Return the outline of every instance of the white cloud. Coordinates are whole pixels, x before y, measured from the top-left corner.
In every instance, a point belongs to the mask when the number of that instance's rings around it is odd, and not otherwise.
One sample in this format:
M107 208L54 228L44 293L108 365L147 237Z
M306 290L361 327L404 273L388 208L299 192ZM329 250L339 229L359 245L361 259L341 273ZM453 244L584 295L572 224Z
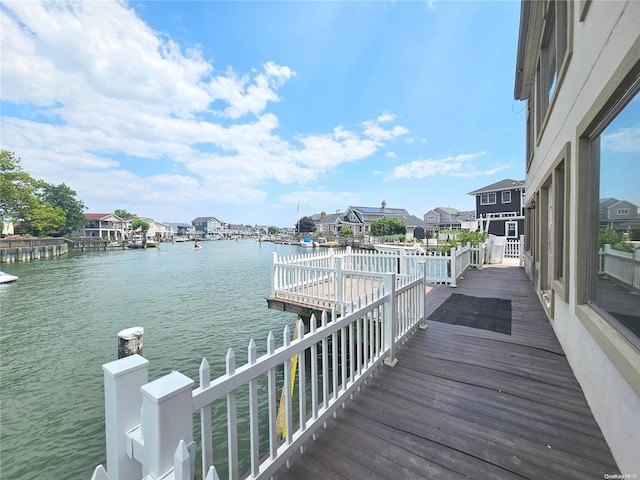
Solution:
M445 157L438 159L433 159L415 160L406 164L395 167L387 179L398 179L409 178L420 179L435 175L448 175L462 177L473 177L481 175L489 175L494 174L503 169L509 168L509 166L497 166L493 168L484 170L479 170L473 160L486 154L486 152L482 152Z
M397 157L397 156L394 152L390 151L388 152L386 152L385 156L388 158L392 158L392 159Z
M615 132L602 135L602 147L615 152L634 153L640 153L640 126L633 127L623 128Z
M281 101L278 91L297 74L289 67L269 61L245 74L217 70L199 48L185 48L147 26L125 2L70 2L61 0L54 2L11 2L2 4L1 41L2 100L11 104L21 104L22 118L4 113L1 120L3 147L16 152L23 160L23 168L46 181L70 185L92 210L109 202L138 202L137 212L142 213L144 207L195 202L248 203L265 201L268 182L305 185L345 162L355 162L370 157L394 139L409 132L404 126L392 124L397 117L388 111L349 130L340 124L328 133L301 134L290 140L279 137L280 119L268 110L269 105Z

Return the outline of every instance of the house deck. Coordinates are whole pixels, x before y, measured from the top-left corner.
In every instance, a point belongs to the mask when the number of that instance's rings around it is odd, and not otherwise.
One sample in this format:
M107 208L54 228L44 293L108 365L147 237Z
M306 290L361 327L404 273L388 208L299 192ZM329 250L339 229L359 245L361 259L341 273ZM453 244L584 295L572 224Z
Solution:
M512 335L506 335L472 328L429 321L427 330L419 330L398 350L396 367L383 367L339 414L303 451L292 457L289 469L283 467L278 474L278 479L378 479L419 478L442 479L533 479L553 478L572 479L601 478L618 472L615 462L539 302L522 268L502 265L466 272L457 289L436 286L428 293L427 318L453 292L480 297L509 298L512 302Z

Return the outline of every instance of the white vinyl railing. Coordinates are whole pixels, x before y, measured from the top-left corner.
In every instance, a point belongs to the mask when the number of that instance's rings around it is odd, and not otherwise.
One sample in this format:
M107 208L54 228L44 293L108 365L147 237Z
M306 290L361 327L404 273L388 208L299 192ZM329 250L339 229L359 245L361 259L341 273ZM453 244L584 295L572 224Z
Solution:
M310 303L319 308L335 308L339 310L348 302L353 292L372 292L380 282L382 274L392 272L402 275L423 275L426 283L450 284L455 287L458 279L468 267L472 267L482 269L486 253L486 243L473 247L469 244L452 249L448 254L433 252L422 254L408 254L402 250L397 253L388 253L360 250L354 251L349 247L338 253L329 248L328 253L279 257L273 252L271 297L275 299L279 298L302 303Z
M513 239L511 238L506 241L505 245L504 256L511 258L520 258L521 246L521 239Z
M194 381L176 371L148 383L148 361L137 354L104 365L107 468L98 465L91 480L193 480L196 471L195 462L198 455L201 459L199 479L215 480L220 472L226 479L246 478L259 479L272 477L294 452L302 448L337 410L353 397L382 364L396 365L396 350L417 327L425 328L425 268L421 272L409 275L383 274L378 290L360 299L339 317L334 309L330 317L324 310L319 323L311 316L308 334L299 324L296 338L292 342L288 326L283 329L283 346L276 348L272 332L267 338L265 354L258 357L255 341L249 341L247 363L237 367L234 350L229 349L226 358L226 373L212 381L207 360L201 362L199 385L194 389ZM277 434L277 392L283 395L284 434L282 440ZM193 420L194 413L200 416L200 444L196 449ZM211 423L226 417L226 427L216 429ZM226 448L226 457L216 457L214 466L213 452ZM248 392L248 402L239 402Z
M633 252L625 252L613 249L610 244L606 244L603 249L600 250L599 255L600 259L599 266L599 274L605 274L639 290L640 288L640 249L637 249Z

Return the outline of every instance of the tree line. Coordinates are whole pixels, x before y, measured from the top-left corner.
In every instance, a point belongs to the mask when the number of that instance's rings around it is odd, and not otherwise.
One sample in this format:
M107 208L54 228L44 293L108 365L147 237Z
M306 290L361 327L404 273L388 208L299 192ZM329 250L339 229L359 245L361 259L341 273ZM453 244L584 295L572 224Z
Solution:
M85 226L86 222L84 215L85 205L77 196L76 192L63 183L59 185L54 185L32 177L29 173L23 170L20 164L21 159L10 151L3 149L0 152L0 216L3 222L13 222L15 234L36 236L51 235L63 236Z

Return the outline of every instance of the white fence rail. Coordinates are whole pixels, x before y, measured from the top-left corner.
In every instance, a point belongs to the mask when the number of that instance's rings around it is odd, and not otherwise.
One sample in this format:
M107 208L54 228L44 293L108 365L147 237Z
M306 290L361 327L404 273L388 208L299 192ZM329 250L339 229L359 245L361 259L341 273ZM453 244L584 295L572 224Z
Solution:
M447 255L435 252L425 254L389 253L362 250L354 252L349 246L344 251L337 254L331 248L327 253L279 257L273 252L271 298L284 298L302 303L312 303L320 308L340 310L350 299L345 296L349 292L359 292L366 291L370 297L379 284L383 274L392 272L401 275L423 275L426 283L450 284L455 287L458 279L468 267L481 268L485 260L486 244L472 247L469 244L452 249Z
M637 249L633 252L625 252L617 250L611 248L611 245L607 244L599 253L600 260L599 267L599 273L609 276L637 289L640 289L640 249Z
M520 258L523 250L523 235L522 237L516 239L508 238L505 244L504 256L511 258Z
M307 334L301 324L298 329L298 338L292 341L288 326L283 331L283 346L276 349L274 335L270 333L266 343L266 353L258 358L254 340L249 343L247 363L237 368L234 352L230 349L226 357L226 373L211 382L208 360L201 361L199 386L193 389L194 381L176 371L148 383L148 360L136 355L104 365L107 468L97 467L91 480L191 480L195 474L196 454L201 457L200 478L214 480L219 473L231 479L245 478L258 479L271 477L342 406L349 400L383 363L392 367L396 362L396 350L417 327L426 328L424 315L425 282L423 269L410 275L382 274L382 287L350 307L350 313L337 316L334 309L330 322L325 310L319 324L313 316ZM277 391L283 392L285 434L282 440L277 437ZM200 445L195 451L193 414L200 415ZM216 457L217 472L213 467L213 452L225 449L226 459ZM226 417L226 427L216 429L213 423ZM291 368L297 358L297 386Z

